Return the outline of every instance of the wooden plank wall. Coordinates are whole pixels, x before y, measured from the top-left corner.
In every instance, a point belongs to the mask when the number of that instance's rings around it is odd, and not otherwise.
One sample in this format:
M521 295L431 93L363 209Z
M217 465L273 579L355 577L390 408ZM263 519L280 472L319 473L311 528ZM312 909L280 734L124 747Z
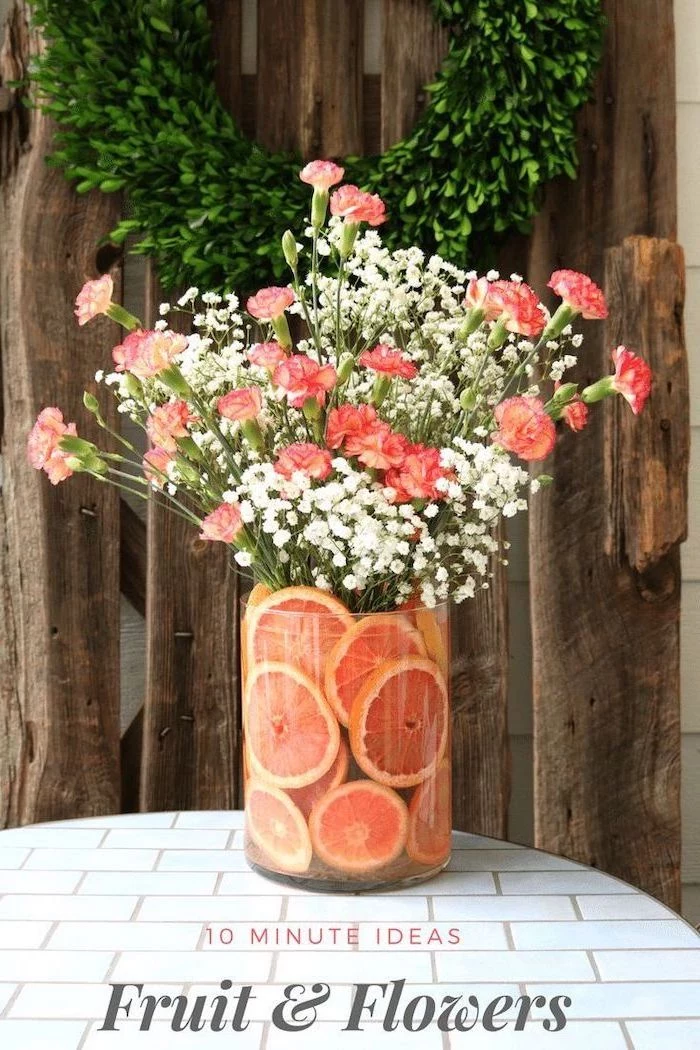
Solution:
M46 117L28 109L10 91L7 111L0 113L0 224L4 237L0 255L2 386L2 493L0 511L0 826L119 811L119 595L118 500L113 489L83 478L54 489L26 461L26 438L38 410L47 405L59 405L89 439L97 436L81 405L84 382L108 360L118 330L105 319L87 330L76 327L72 302L84 279L106 269L114 262L113 252L95 250L96 242L115 224L120 205L117 199L98 194L77 198L59 171L44 165L54 130ZM15 0L9 19L1 73L4 82L21 78L40 41L28 30L29 4ZM109 417L114 426L116 414L111 407Z
M645 416L634 421L605 405L582 436L567 434L554 455L555 484L532 507L530 539L534 689L535 811L537 845L603 868L678 906L680 901L679 692L680 542L684 539L688 428L687 377L682 328L684 291L679 250L668 243L618 247L629 234L676 239L674 31L672 0L606 0L608 28L604 61L592 100L580 117L581 171L577 183L565 181L550 188L532 240L531 277L540 285L558 264L581 269L603 282L606 274L606 251L613 248L608 271L613 289L613 315L607 328L590 325L583 364L588 381L610 369L610 347L624 336L650 354L658 375ZM653 506L653 523L640 549L634 540Z

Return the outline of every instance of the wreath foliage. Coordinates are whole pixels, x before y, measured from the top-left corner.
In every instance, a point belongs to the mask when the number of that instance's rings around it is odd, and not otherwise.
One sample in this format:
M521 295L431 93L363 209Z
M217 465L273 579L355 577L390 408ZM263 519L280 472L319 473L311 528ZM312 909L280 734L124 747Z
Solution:
M40 103L57 121L61 129L52 159L76 182L78 191L125 192L129 211L112 236L118 243L135 234L139 239L136 250L154 257L164 286L193 282L208 289L264 283L285 269L278 238L282 227L298 223L308 205L307 189L298 181L298 157L267 151L248 140L222 106L215 91L206 0L36 0L35 17L50 43L32 73ZM603 28L600 0L426 0L450 32L449 52L430 91L430 104L410 135L379 157L346 159L346 179L383 195L392 220L384 231L388 243L416 243L457 263L486 259L501 234L511 229L526 230L543 183L560 174L576 175L575 113L587 98L600 53Z

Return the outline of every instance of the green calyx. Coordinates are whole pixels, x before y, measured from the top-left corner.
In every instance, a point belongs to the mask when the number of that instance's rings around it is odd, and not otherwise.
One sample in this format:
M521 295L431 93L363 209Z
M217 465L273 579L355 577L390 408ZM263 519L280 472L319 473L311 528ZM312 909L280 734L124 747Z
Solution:
M111 234L114 242L137 241L135 250L154 258L164 287L193 283L208 289L245 288L273 283L283 274L285 262L278 231L286 226L298 229L309 209L308 189L299 179L300 158L286 153L272 153L249 141L221 104L215 90L210 45L211 29L205 0L135 0L125 5L101 0L35 0L34 17L49 43L31 75L39 103L60 125L52 160L77 184L78 191L124 192L128 215ZM410 135L378 157L344 159L347 180L383 197L391 220L382 231L389 248L412 243L458 264L491 262L501 237L510 230L525 231L537 208L543 184L562 173L574 178L576 167L575 113L586 100L601 51L603 19L599 0L425 0L450 34L449 51L429 91L429 104Z

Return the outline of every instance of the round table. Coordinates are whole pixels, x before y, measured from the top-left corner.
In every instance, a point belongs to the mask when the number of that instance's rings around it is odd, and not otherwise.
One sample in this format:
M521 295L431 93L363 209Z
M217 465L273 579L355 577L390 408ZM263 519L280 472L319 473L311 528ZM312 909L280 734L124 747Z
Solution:
M343 1048L540 1050L551 1045L556 1050L663 1050L700 1048L700 937L690 926L655 900L610 876L558 857L507 842L456 833L450 870L425 885L374 896L316 895L280 886L247 870L243 852L241 812L186 812L116 816L34 826L0 833L0 1048L7 1050L97 1050L234 1047L238 1050L324 1050L334 1041ZM185 1020L197 1022L196 999L203 996L200 1030L172 1031L172 999L181 994ZM150 1029L143 1031L150 997L169 997L153 1007ZM306 1001L294 1011L285 999ZM227 1027L213 1030L220 1017Z

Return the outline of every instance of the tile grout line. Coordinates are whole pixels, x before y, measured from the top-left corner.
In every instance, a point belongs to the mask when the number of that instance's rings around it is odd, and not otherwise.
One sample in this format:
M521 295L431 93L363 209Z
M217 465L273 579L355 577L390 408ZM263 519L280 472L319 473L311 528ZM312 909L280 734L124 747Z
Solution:
M14 1005L18 998L26 982L19 982L14 991L5 1005L2 1011L0 1011L0 1018L5 1019L9 1017L10 1010Z
M79 893L89 873L85 871L81 873L81 874L70 896L77 896Z
M517 951L514 937L512 929L512 925L510 921L505 921L503 925L504 930L509 951Z
M134 922L138 919L144 903L146 899L144 895L138 897L136 904L130 917L127 921L130 922Z
M635 1050L635 1046L630 1033L628 1029L625 1021L620 1020L619 1023L620 1028L627 1047L631 1050Z
M157 852L157 856L153 866L149 871L161 873L159 866L167 850L161 848Z
M575 913L577 918L582 921L587 921L584 916L581 909L578 899L576 895L571 895L570 899Z
M93 1020L87 1020L85 1027L82 1037L77 1045L76 1050L83 1050L84 1047L92 1029L94 1023L98 1023Z
M34 852L34 847L30 847L27 854L22 863L17 870L25 870L27 864L31 858Z
M52 937L60 925L60 921L56 920L51 924L49 929L42 942L38 947L38 950L43 950L47 948Z
M587 949L586 954L595 975L596 983L604 984L600 971L595 958L593 949Z

